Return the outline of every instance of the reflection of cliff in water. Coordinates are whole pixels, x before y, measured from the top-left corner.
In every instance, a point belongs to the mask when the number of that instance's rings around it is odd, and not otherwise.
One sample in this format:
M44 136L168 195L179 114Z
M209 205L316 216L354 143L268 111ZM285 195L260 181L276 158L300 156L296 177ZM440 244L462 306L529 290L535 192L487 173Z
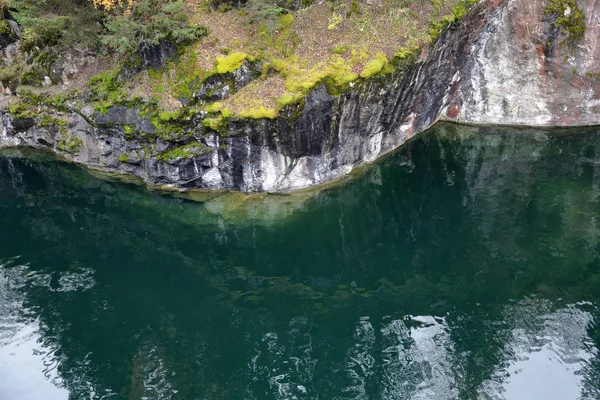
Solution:
M507 373L549 361L564 390L577 390L591 398L600 393L597 349L600 345L596 296L600 293L600 263L598 257L598 168L595 163L599 140L589 131L551 134L500 129L478 129L443 125L349 180L291 206L293 211L274 214L258 207L249 224L219 214L218 198L208 208L192 202L159 196L135 187L102 181L71 165L12 157L0 159L0 253L5 292L25 297L20 317L27 324L37 324L61 383L77 398L121 396L132 398L332 398L503 398L519 385L518 375ZM529 384L543 378L529 375ZM287 216L275 223L272 215Z

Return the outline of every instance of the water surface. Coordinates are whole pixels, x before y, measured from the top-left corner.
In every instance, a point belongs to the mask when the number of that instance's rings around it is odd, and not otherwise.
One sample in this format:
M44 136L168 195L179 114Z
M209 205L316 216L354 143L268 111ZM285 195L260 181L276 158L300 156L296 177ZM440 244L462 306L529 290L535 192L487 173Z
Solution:
M201 203L159 195L136 186L102 180L79 168L35 153L12 151L0 153L0 399L595 399L600 398L600 202L600 137L594 129L560 132L505 129L479 129L442 125L346 181L307 198L294 196L224 196Z

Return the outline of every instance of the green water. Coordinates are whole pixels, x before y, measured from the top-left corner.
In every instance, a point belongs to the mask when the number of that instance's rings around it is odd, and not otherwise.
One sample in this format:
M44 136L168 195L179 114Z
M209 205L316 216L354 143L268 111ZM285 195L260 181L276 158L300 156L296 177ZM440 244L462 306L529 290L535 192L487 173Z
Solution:
M477 129L442 125L356 175L309 198L305 195L261 197L223 196L201 203L159 195L133 185L103 180L76 166L61 163L36 153L0 152L0 399L561 399L600 399L600 136L595 129L552 133L503 129Z

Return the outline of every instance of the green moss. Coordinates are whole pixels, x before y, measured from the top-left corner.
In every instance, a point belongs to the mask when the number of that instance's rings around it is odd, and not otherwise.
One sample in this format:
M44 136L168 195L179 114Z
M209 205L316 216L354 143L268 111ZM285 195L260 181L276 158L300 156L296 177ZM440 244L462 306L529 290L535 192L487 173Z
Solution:
M23 119L34 118L37 113L32 109L32 105L21 101L17 103L9 106L9 111L14 118L19 119Z
M121 67L117 67L98 74L91 78L88 84L88 94L91 98L91 100L96 102L95 108L100 112L104 113L113 105L126 100L126 95L123 89L124 84L124 80L120 78Z
M7 35L12 34L12 30L10 25L8 21L6 19L2 19L1 21L0 19L0 34L3 35Z
M347 46L343 45L341 45L336 47L331 51L335 54L341 55L346 53L347 51Z
M244 118L255 119L260 119L265 118L272 119L276 118L278 114L277 110L270 109L263 106L252 108L245 110L243 110L238 113L240 117Z
M364 67L359 76L366 79L371 77L381 72L388 63L387 57L383 54L379 53L376 57L369 61Z
M45 114L41 117L40 123L39 121L39 126L45 128L50 128L54 127L56 128L61 132L65 133L66 131L67 122L50 116Z
M219 101L215 101L217 102L210 103L204 106L204 110L210 113L214 113L218 112L222 110L222 103Z
M173 92L176 98L192 98L193 92L199 88L204 78L207 74L203 69L198 68L197 53L190 49L186 49L176 60L168 65L168 70L174 73Z
M74 154L80 150L83 146L83 142L78 138L70 136L64 133L56 142L56 148L67 153Z
M159 117L161 121L166 122L175 121L181 118L182 114L183 113L180 110L176 111L165 111L159 112Z
M202 124L206 127L218 132L221 131L224 126L226 122L226 119L221 115L220 115L216 117L209 117L205 118L202 120Z
M125 125L123 125L123 131L126 138L132 138L136 136L138 132L133 125L127 124Z
M125 153L118 157L118 159L119 161L125 163L129 163L130 159L129 160L129 155L126 153Z
M589 72L586 72L585 75L585 77L599 79L600 81L600 72L593 73Z
M225 57L217 57L216 62L216 73L222 74L235 71L241 67L244 61L248 56L244 53L239 52L235 52L230 54Z
M459 3L452 8L452 15L445 17L438 21L432 21L430 31L431 42L435 42L439 37L445 28L446 28L450 25L459 21L467 14L471 7L479 2L479 0L460 0Z
M554 26L560 29L567 36L563 44L572 44L583 39L586 29L585 18L583 12L578 8L576 0L550 0L549 4L546 6L545 13L556 16Z
M288 68L289 64L285 61L281 59L275 59L270 62L269 67L273 69L278 72L282 72L286 70Z
M158 155L157 158L158 159L165 162L170 161L181 158L191 158L204 155L209 153L213 150L202 143L198 142L193 142L183 146L164 152Z
M301 102L304 98L304 94L291 94L287 93L280 96L280 97L275 100L275 102L279 110L280 110L287 106Z

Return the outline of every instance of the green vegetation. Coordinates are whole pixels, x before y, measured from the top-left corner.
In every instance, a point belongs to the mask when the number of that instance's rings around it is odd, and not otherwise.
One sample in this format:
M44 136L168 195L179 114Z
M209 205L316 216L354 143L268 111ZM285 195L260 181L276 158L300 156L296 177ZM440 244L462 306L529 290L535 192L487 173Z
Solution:
M225 57L217 57L216 62L216 67L215 69L217 73L222 74L235 71L241 67L244 61L247 57L246 53L236 52L230 54Z
M550 1L546 8L546 13L554 15L556 18L554 25L562 31L567 36L563 44L573 44L583 39L586 29L585 18L581 10L578 8L576 0L550 0Z
M113 0L10 0L10 11L23 28L20 54L0 68L0 81L21 95L21 99L10 107L15 118L35 118L43 128L59 129L61 135L56 148L73 153L81 146L77 139L66 136L66 124L51 111L77 111L82 107L73 107L74 100L91 104L101 114L118 104L137 109L156 129L140 131L133 125L120 126L126 139L144 142L143 154L153 154L158 138L168 142L185 143L196 133L199 122L208 130L225 135L230 120L235 118L274 119L284 108L291 118L300 112L308 92L323 84L330 94L339 95L363 80L379 78L413 62L422 47L428 45L448 25L463 17L475 0L408 0L370 4L360 0L347 1L332 0L302 9L285 8L287 3L274 3L263 0L251 0L241 9L216 6L225 4L218 0L137 0L120 2ZM61 82L60 69L55 68L63 53L73 54L73 49L95 52L94 63L72 82L82 95L65 94L56 86L33 90L39 93L48 92L54 95L32 94L30 86L48 85L46 75L55 83ZM161 159L166 160L198 154L199 149L186 146L162 154ZM0 34L14 34L9 23L0 17ZM245 64L249 70L233 74ZM149 57L160 58L159 63L147 61Z
M204 155L210 153L212 149L199 142L193 142L183 146L164 152L158 155L157 158L162 161L170 161L182 158L190 158Z
M163 111L159 113L159 117L161 121L166 122L175 121L181 118L181 111Z
M96 109L101 112L105 113L108 109L115 104L126 100L126 94L122 89L124 85L124 81L120 76L122 69L121 67L117 67L105 71L92 77L88 84L88 95L92 100L96 102Z
M380 53L373 59L368 62L364 67L360 75L363 78L369 78L379 73L383 70L386 65L388 65L387 58L385 55Z
M218 132L222 130L222 129L226 124L226 119L221 115L219 115L215 117L209 117L205 118L202 120L202 124L206 127Z
M30 105L24 102L19 102L9 106L9 111L14 118L19 119L24 119L33 118L37 115Z
M68 134L67 133L67 122L54 117L50 116L46 114L43 114L39 123L39 126L45 128L55 128L64 135Z
M101 42L121 54L128 54L166 42L180 44L193 41L206 34L206 29L200 26L193 26L188 23L188 19L184 3L180 1L148 0L137 0L132 2L130 7L125 13L119 12L109 14L105 21L105 26L109 33L102 36Z
M238 115L243 118L255 119L259 119L264 118L272 119L276 118L278 114L277 110L269 109L263 106L241 110Z
M479 2L479 0L459 0L459 2L452 7L450 15L445 16L439 20L434 20L431 22L430 35L432 41L436 41L445 28L446 28L450 25L459 21L465 16L471 7ZM432 0L434 6L441 9L442 5L442 0Z
M81 139L71 136L65 133L63 133L60 138L56 142L56 147L60 150L72 154L76 153L83 147L83 143Z

